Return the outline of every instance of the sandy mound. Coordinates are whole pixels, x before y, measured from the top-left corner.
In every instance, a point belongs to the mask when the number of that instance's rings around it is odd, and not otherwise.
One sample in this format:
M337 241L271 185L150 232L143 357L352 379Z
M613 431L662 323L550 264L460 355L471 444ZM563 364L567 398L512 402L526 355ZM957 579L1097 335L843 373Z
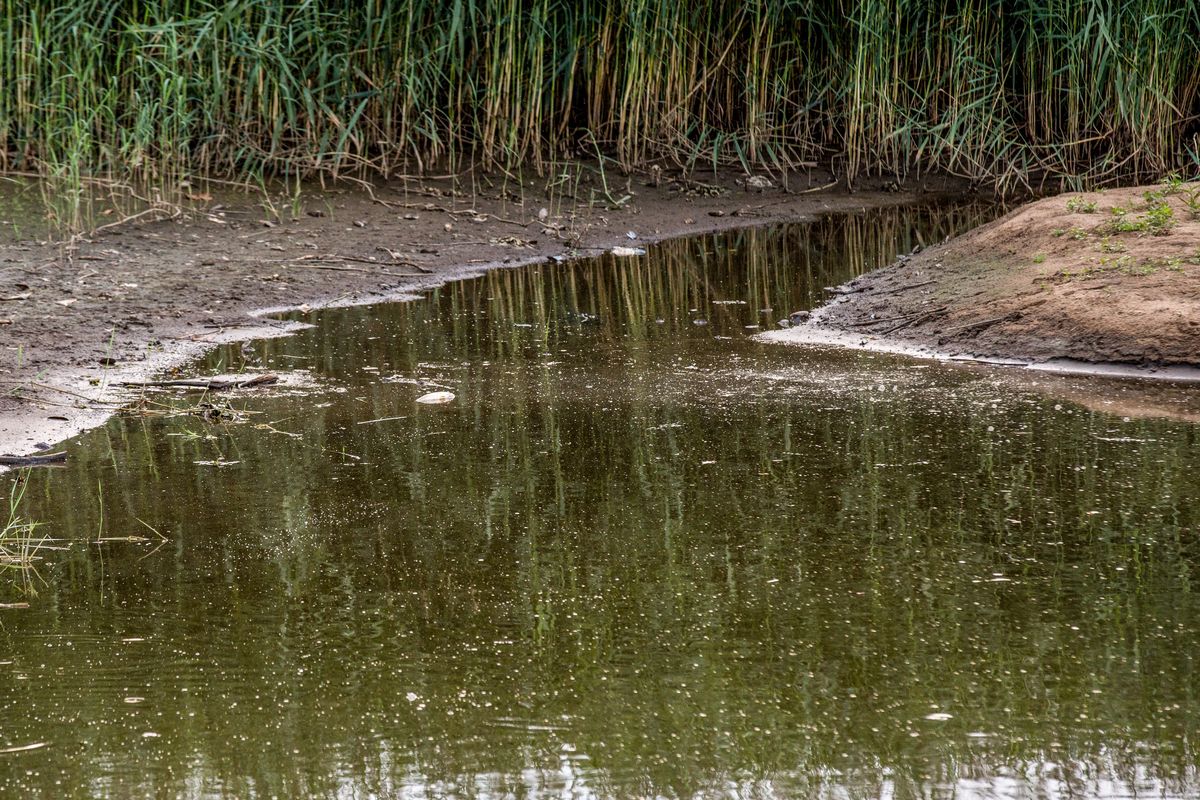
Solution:
M1034 202L952 241L917 254L839 287L839 297L816 313L804 327L903 342L952 354L1039 360L1069 358L1093 362L1200 366L1200 184L1165 185L1054 197Z

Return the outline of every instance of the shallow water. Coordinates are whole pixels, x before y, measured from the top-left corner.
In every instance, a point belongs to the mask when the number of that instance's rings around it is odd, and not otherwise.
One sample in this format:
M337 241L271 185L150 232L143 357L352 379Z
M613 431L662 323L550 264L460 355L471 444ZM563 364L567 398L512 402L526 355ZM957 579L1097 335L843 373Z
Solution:
M894 210L665 244L644 257L502 271L446 287L415 303L309 314L314 330L254 346L250 366L307 371L315 387L232 399L244 421L212 424L197 416L123 418L81 438L68 469L33 472L23 510L73 546L48 555L29 609L0 610L0 747L45 746L0 755L0 797L1071 797L1194 796L1200 789L1194 740L1200 715L1200 610L1192 588L1200 558L1200 426L1182 421L1130 418L1089 409L988 373L899 358L761 345L750 336L837 283L923 241L936 241L992 213L969 206ZM458 395L449 406L417 406L416 396L447 388ZM207 366L240 368L244 354L230 347ZM86 541L136 535L148 542Z

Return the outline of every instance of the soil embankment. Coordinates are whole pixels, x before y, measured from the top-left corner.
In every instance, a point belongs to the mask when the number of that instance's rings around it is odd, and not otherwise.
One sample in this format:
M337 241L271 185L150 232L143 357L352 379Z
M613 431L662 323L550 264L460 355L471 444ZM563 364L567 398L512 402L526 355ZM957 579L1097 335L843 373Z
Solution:
M1013 360L1035 364L1061 360L1159 369L1160 374L1182 374L1186 368L1200 367L1200 184L1166 185L1061 196L1036 201L956 239L910 256L834 289L834 298L800 326L766 335L772 340L798 343L817 342L975 358Z
M130 398L118 385L183 363L217 344L286 333L296 327L268 317L269 312L396 300L490 268L593 255L621 246L635 246L666 238L909 202L922 195L962 191L961 183L934 179L904 194L861 185L855 194L837 186L833 176L818 170L783 181L726 174L700 180L656 174L619 183L580 166L572 183L492 179L469 175L454 179L409 179L362 191L326 191L273 199L273 205L243 195L225 202L207 201L171 220L114 226L68 245L25 240L0 244L0 428L0 453L23 454L100 423Z

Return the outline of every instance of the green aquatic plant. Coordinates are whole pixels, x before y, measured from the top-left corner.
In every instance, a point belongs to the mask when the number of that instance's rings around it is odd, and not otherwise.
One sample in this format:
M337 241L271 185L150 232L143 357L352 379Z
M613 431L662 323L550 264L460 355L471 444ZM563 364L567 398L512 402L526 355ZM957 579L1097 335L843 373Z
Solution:
M0 530L0 573L8 573L20 590L26 594L36 594L35 580L36 576L35 564L38 559L38 551L45 545L45 539L35 535L39 524L23 516L21 507L28 484L27 470L10 485L7 516Z

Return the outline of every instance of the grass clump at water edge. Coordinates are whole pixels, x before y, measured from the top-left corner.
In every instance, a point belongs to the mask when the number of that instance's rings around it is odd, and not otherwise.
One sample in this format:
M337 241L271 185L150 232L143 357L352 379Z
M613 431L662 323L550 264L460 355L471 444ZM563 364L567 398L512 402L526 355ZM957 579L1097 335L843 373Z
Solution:
M37 576L35 565L39 559L38 552L45 543L45 538L34 535L40 524L22 516L20 508L27 486L26 476L22 474L11 484L8 500L8 512L0 531L0 573L6 574L21 591L28 595L36 594L35 580Z

